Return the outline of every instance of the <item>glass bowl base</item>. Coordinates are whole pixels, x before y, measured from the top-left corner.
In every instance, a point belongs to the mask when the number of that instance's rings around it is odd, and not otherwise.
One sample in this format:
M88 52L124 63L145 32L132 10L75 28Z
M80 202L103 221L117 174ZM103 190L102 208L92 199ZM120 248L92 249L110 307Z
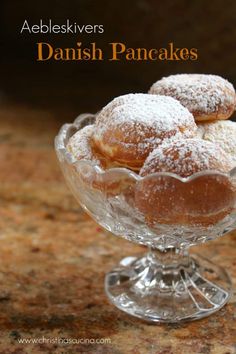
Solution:
M106 275L105 282L105 290L108 297L113 304L121 310L129 314L151 322L162 322L171 323L201 319L217 311L224 306L229 299L231 291L231 283L227 274L224 269L201 257L195 255L190 257L187 253L181 255L175 250L171 250L171 256L165 254L163 258L163 252L156 251L147 253L144 257L127 257L122 260L118 266Z

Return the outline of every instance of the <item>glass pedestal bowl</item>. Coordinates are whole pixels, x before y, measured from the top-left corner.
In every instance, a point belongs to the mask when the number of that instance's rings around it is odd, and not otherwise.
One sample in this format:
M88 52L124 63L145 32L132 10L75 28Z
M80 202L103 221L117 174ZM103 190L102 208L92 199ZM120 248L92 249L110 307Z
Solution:
M134 316L153 322L178 322L182 320L193 320L203 318L220 309L228 301L231 291L231 282L225 270L208 260L196 255L189 257L188 250L190 246L206 242L223 235L236 228L236 187L236 168L228 174L224 174L214 171L205 171L194 175L188 178L181 178L176 175L168 173L156 173L143 178L134 172L125 168L113 168L105 171L91 162L83 160L77 161L66 149L67 140L77 131L87 125L93 123L96 116L91 114L81 114L73 124L64 124L55 140L56 152L66 180L75 197L88 214L100 225L114 234L130 241L144 245L148 247L148 252L140 257L126 257L111 271L105 276L105 291L111 302L120 309Z

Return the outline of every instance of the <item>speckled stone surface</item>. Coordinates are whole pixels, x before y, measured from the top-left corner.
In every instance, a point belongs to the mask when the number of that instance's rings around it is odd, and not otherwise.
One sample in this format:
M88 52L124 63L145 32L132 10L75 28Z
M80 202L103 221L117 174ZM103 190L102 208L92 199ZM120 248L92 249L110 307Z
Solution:
M122 313L109 303L104 293L103 282L105 273L113 267L122 257L144 252L145 248L115 237L104 231L81 210L66 186L57 163L53 148L53 139L60 125L53 116L45 112L19 107L0 107L0 242L1 255L0 270L0 353L64 353L159 354L206 353L223 354L236 352L236 300L234 295L229 304L216 314L203 320L179 325L151 325ZM236 289L236 262L235 257L236 235L231 234L200 247L202 255L227 268ZM54 344L50 343L20 344L19 338L44 338L110 338L110 344Z

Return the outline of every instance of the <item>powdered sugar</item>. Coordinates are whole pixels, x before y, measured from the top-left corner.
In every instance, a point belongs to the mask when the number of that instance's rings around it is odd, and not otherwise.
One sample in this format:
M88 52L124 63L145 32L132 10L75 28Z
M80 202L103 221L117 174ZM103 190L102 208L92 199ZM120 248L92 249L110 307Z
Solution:
M67 149L76 159L81 160L81 159L86 160L92 161L99 165L100 165L100 161L97 159L92 150L90 143L91 137L94 131L94 125L90 125L86 126L82 129L78 131L70 138L68 143L66 147Z
M192 113L196 112L204 114L208 114L218 112L219 108L223 112L228 112L229 107L235 106L236 99L235 92L233 85L226 80L216 75L192 74L178 74L165 77L153 84L149 91L150 94L159 94L168 95L175 98L180 101L182 105L189 109Z
M170 97L145 94L140 93L138 94L128 94L116 98L107 105L102 110L98 115L96 122L95 139L99 140L103 139L104 134L108 131L119 131L119 144L126 144L126 146L133 143L138 144L140 149L144 149L149 144L156 146L160 144L165 136L170 137L177 134L188 137L195 135L197 129L192 114L176 100ZM109 138L111 142L116 139L115 134Z
M228 120L224 121L220 120L215 122L200 124L198 127L198 133L202 138L202 139L216 143L226 152L230 154L236 165L236 122L233 122Z
M207 170L215 170L223 172L228 172L233 166L231 158L216 144L199 139L188 139L184 140L178 140L167 143L164 143L150 154L146 160L144 165L140 172L141 176L157 172L170 172L185 177L189 176L197 172Z

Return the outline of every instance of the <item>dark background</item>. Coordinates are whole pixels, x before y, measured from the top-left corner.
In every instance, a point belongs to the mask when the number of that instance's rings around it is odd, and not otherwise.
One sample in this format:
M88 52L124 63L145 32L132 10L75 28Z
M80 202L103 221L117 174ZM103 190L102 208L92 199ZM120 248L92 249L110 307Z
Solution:
M0 86L2 101L53 111L59 120L64 120L66 115L69 121L77 114L84 111L95 112L115 96L130 92L147 91L152 83L163 76L175 73L187 72L212 73L221 75L236 85L236 28L235 24L236 14L236 0L195 1L185 0L176 0L98 1L84 0L50 1L46 0L34 1L2 1L1 21L2 27L1 73ZM74 47L78 40L84 44L96 41L98 46L106 48L108 42L119 41L126 43L127 47L135 47L158 48L165 47L172 41L177 47L198 48L199 57L198 61L164 62L157 61L151 62L107 62L57 62L53 61L41 62L35 61L37 40L49 42L58 47ZM103 24L105 29L103 34L88 34L82 35L60 34L55 35L39 34L19 34L25 18L32 24L38 24L41 17L46 22L50 18L56 23L63 23L67 18L80 24Z

